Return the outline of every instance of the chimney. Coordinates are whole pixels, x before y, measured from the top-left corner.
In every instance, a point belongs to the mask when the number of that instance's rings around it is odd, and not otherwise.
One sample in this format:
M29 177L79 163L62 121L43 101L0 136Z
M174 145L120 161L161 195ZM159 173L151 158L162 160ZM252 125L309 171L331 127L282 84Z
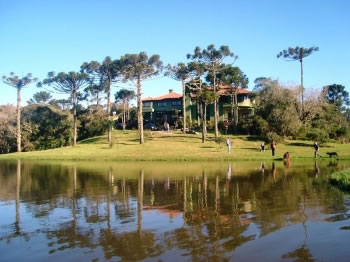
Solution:
M169 94L173 93L173 89L169 89Z

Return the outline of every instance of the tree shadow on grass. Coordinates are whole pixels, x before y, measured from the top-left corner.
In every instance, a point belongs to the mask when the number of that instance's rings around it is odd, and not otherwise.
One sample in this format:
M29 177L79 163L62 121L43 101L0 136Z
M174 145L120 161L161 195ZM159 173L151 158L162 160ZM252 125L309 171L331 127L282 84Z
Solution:
M134 144L136 143L131 143L121 142L119 143L114 143L117 145L123 145L132 146L140 144L138 143Z
M261 137L257 136L247 136L245 140L250 141L256 141L254 142L259 141L264 141L265 139Z
M175 140L176 138L176 140L180 138L181 138L192 139L187 141L185 140L180 141L182 142L191 143L199 141L201 141L201 137L195 137L179 136L162 136L160 137L153 137L154 140L158 140L158 139L160 140L167 139L171 138ZM208 141L210 140L208 139L207 139Z
M211 146L202 146L199 148L215 148L217 147Z
M94 138L85 139L85 140L79 142L79 144L92 144L101 143L102 138L98 137L94 137Z
M293 142L288 144L288 145L294 146L309 147L313 147L313 145L307 143L301 142Z
M313 147L313 144L310 144L302 142L294 142L286 144L292 146L308 147ZM320 147L323 148L332 148L333 146L321 144Z
M241 149L245 149L254 151L259 152L260 152L260 149L259 148L255 148L254 146L254 148L250 147L251 148L245 147L247 148L239 148Z

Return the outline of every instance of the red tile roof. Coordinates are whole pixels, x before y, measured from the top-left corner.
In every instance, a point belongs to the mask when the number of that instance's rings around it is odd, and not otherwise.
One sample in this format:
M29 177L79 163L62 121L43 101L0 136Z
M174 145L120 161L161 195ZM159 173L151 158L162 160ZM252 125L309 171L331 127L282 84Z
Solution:
M232 86L226 85L225 86L221 86L218 92L220 96L221 95L229 95L232 93L230 91L231 87ZM239 88L238 90L238 94L249 94L252 92L246 89ZM196 94L191 94L191 97L196 97Z
M141 100L144 101L157 101L169 99L177 99L182 98L182 95L174 92L172 92L161 96L155 97L147 97ZM227 85L223 86L221 86L218 93L221 95L225 95L230 94L230 90L231 86ZM245 89L239 88L238 94L247 94L251 93L249 90ZM192 93L191 97L195 97L197 95L193 94Z
M169 99L177 99L182 98L182 95L178 94L179 93L171 92L173 93L169 93L161 96L155 97L151 98L153 97L147 97L141 100L144 101L157 101Z
M221 86L219 90L219 94L223 95L225 94L229 94L230 92L231 86L227 85L223 86ZM239 88L238 94L247 94L252 93L249 90L245 89Z

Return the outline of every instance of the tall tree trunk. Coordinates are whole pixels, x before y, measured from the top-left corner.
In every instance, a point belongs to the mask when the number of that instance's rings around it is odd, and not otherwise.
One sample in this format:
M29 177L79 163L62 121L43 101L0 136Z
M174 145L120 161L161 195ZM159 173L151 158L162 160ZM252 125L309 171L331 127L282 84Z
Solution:
M123 119L122 117L123 130L127 129L126 128L126 101L127 100L123 99Z
M140 144L143 144L144 142L143 125L142 105L143 107L142 103L141 90L141 78L139 77L137 81L137 97L138 109L137 107L138 113L138 127L140 139Z
M77 118L76 114L77 98L77 91L74 87L73 96L73 146L77 145L76 144L77 138Z
M200 103L201 105L200 101L197 101L197 118L198 126L201 126L201 107Z
M304 60L300 59L301 67L301 102L302 106L301 111L301 120L303 120L304 114L304 92L303 77L303 61Z
M185 94L186 96L185 91L185 80L182 80L182 89L183 97L182 101L183 107L183 132L185 135L186 131L186 99Z
M201 102L198 99L197 104L197 112L198 126L201 126L202 122L201 124L201 121L203 113L203 110ZM199 94L202 90L202 81L199 77Z
M206 105L207 104L203 103L203 107L202 122L202 143L204 143L206 139L206 113L207 109L206 111Z
M21 120L20 122L21 114L21 88L17 88L17 152L21 152Z
M235 121L234 124L234 129L235 133L237 133L238 121L238 100L237 93L238 91L236 90L234 95L235 99L235 105L234 120Z
M130 110L129 103L129 99L127 99L127 105L126 103L127 109L127 114L126 118L128 122L130 119Z
M216 81L216 71L214 68L213 72L213 76L214 92L215 97L214 102L214 119L215 133L215 137L216 139L219 135L218 128L218 102L216 96L217 92Z
M231 94L231 123L233 123L234 117L234 94Z
M192 102L191 97L189 101L190 106L189 119L189 123L191 129L192 127Z
M111 104L110 100L111 92L111 80L109 77L108 81L107 98L107 106L108 122L108 143L110 143L112 142L112 138L111 131L112 133L111 114Z

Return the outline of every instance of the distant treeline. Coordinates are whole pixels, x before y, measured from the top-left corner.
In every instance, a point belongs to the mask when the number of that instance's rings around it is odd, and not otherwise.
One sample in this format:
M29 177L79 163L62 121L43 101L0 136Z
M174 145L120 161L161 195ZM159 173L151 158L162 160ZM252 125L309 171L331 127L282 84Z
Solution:
M301 47L289 48L277 54L277 58L299 61L301 66L301 85L285 86L276 80L262 77L255 80L255 87L250 98L255 102L254 115L239 120L237 95L242 88L247 88L248 78L240 68L231 66L238 57L226 45L216 49L214 45L210 45L205 49L195 48L193 54L186 55L190 62L164 67L159 55L148 56L144 51L137 54L126 54L114 60L107 56L101 63L96 61L84 62L78 72L49 72L47 78L37 83L38 88L45 88L69 95L69 99L52 100L51 93L44 91L37 92L28 102L28 106L21 108L21 89L37 81L31 74L21 78L12 73L8 76L3 76L3 82L17 89L17 108L10 105L0 106L0 153L38 150L73 145L80 140L107 132L107 141L112 144L111 131L113 127L138 128L141 145L143 141L142 82L159 74L163 71L165 75L181 81L183 93L189 92L195 96L183 96L183 107L186 97L195 97L201 117L196 126L194 121L188 123L185 108L182 109L182 120L179 126L185 134L187 128L195 128L202 132L202 142L205 143L207 130L214 132L215 138L218 142L219 132L223 132L223 123L219 121L218 106L220 86L225 85L230 86L232 114L230 121L231 125L227 131L233 134L247 134L260 136L266 140L301 139L310 139L323 143L331 139L346 143L350 141L350 123L349 94L342 85L334 84L326 86L319 90L305 89L303 85L303 59L318 51L318 47L305 48ZM113 103L111 88L117 82L129 83L137 91L123 89L116 93ZM208 105L214 105L214 121L207 121L206 113ZM129 106L130 101L137 98L137 105L134 109ZM226 58L231 59L231 63L223 63ZM86 101L87 107L83 107L81 101ZM105 103L101 100L105 96Z

